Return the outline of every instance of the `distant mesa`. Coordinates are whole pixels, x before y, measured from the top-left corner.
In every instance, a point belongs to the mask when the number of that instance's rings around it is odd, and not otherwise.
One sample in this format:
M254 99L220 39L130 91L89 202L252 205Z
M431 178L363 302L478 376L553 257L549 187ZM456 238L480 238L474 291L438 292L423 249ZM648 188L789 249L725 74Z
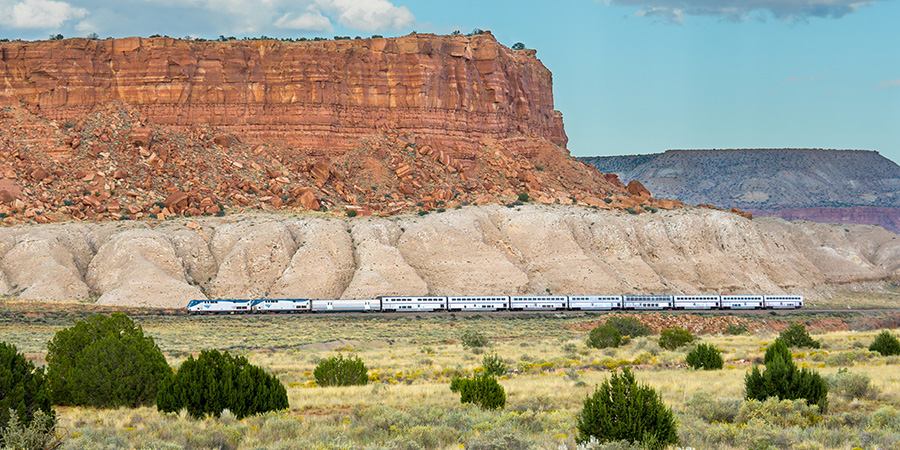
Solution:
M616 173L623 181L638 180L657 196L676 199L688 204L709 204L723 209L738 208L756 215L773 215L789 219L803 219L820 222L835 222L879 225L894 232L900 232L900 166L875 151L807 149L735 149L731 150L671 150L658 154L580 158L603 172Z

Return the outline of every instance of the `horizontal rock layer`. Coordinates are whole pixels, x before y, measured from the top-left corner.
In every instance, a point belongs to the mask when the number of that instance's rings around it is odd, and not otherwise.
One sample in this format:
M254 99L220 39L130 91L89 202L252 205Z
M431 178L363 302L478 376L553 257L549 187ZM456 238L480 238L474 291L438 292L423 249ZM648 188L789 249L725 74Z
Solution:
M637 215L578 207L527 205L515 208L497 206L471 207L418 217L336 219L323 216L244 215L188 220L169 220L154 226L139 222L23 226L0 228L0 293L27 299L74 301L96 295L100 304L180 308L194 298L370 298L378 295L576 293L800 293L816 300L838 284L893 280L900 274L900 239L878 227L788 222L775 218L748 219L719 210L685 209Z
M200 42L161 38L135 38L100 40L72 39L57 41L0 43L0 106L22 103L38 108L44 117L63 119L86 115L96 106L115 100L135 106L154 123L172 126L212 125L254 142L278 140L302 150L349 150L358 139L382 128L401 130L464 153L473 150L480 137L505 138L521 135L546 139L564 147L567 142L560 114L553 110L551 73L528 51L513 51L499 44L490 33L470 37L416 34L390 39L381 38L314 42L248 41Z

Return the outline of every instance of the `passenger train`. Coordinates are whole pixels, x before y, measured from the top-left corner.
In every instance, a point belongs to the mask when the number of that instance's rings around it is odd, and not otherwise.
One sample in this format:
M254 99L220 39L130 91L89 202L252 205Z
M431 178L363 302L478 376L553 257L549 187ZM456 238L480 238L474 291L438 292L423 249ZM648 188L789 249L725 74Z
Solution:
M536 295L517 296L380 296L374 299L297 299L191 300L187 306L187 311L192 314L281 313L336 312L424 312L447 311L550 311L675 310L797 309L803 307L803 297L799 295L574 295L570 296Z

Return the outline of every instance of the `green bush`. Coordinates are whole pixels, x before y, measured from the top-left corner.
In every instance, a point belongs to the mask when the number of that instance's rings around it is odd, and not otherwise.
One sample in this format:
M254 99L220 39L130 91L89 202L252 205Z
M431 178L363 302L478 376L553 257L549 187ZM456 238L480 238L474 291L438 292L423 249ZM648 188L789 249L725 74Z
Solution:
M315 368L313 373L318 386L345 386L364 385L368 383L367 369L362 360L357 357L342 358L344 356L340 354L320 361Z
M749 331L745 326L733 324L728 324L724 334L731 335L741 335L745 334Z
M519 193L517 199L518 201L524 203L529 201L530 200L529 195L527 192L521 192L523 193Z
M348 209L346 212L347 217L352 218L357 216L357 211L354 209Z
M463 346L467 348L478 348L488 346L489 342L487 337L482 333L476 330L465 330L460 336L460 340Z
M776 397L782 400L790 400L805 399L809 405L817 405L823 414L827 411L828 401L827 397L828 387L823 378L817 372L804 368L798 369L788 354L786 359L782 352L776 349L779 339L767 349L766 371L762 373L757 366L745 376L745 398L764 401L770 397Z
M878 390L871 383L871 379L867 374L851 372L843 368L836 373L825 377L826 382L830 391L849 399L859 399L868 398L875 399L878 395Z
M611 347L618 347L621 343L622 338L617 329L612 324L604 324L596 327L590 331L586 342L586 346L601 349Z
M664 405L658 393L652 387L637 384L631 371L625 368L621 374L615 373L590 396L585 399L582 411L578 414L576 427L578 431L577 443L588 443L592 437L602 442L625 440L634 443L638 442L650 449L656 450L679 442L674 415L672 411Z
M883 330L880 334L878 334L873 342L869 347L869 351L877 352L884 356L900 355L900 341L889 332L887 330Z
M686 356L686 362L691 368L699 370L718 370L723 368L724 361L718 348L708 344L700 344L694 347Z
M694 337L688 330L678 327L666 328L661 333L658 343L660 347L669 350L674 350L680 347L691 343L694 341Z
M611 316L605 323L614 327L618 332L620 336L629 336L633 338L636 337L651 335L651 329L647 326L643 324L635 317L621 316Z
M507 366L503 359L498 354L485 354L482 359L482 365L485 375L502 376L507 372Z
M62 446L62 436L56 432L55 417L46 414L40 409L35 412L32 420L28 423L21 423L14 410L10 409L6 411L10 418L8 424L0 430L0 448L7 450L53 450Z
M772 361L777 357L781 358L788 361L792 359L792 355L788 347L785 342L777 338L773 343L767 347L764 357L764 364L768 364Z
M254 414L285 409L289 407L286 391L283 385L275 376L267 374L263 369L250 364L244 356L233 357L227 352L221 353L216 350L203 350L196 360L191 356L181 364L176 374L168 376L160 385L157 401L158 410L164 412L178 412L184 407L190 416L200 419L208 415L219 417L226 408L239 420Z
M450 388L452 392L460 394L460 400L461 404L470 403L476 404L486 409L496 409L503 408L506 402L506 398L504 389L493 376L485 374L471 378L452 378Z
M173 372L151 336L145 336L140 326L136 326L130 318L119 312L109 316L101 315L91 316L69 328L58 331L48 344L47 365L47 376L54 404L77 406L112 407L127 406L131 407L152 404L156 396L159 382Z
M816 349L820 348L820 343L812 339L808 333L804 325L799 323L793 323L788 329L781 332L778 339L783 341L789 347L803 347Z
M15 421L17 427L29 427L35 420L38 413L50 420L51 425L55 418L51 405L50 391L42 368L35 369L34 364L19 353L14 345L0 342L0 443L3 443L4 430L11 421Z

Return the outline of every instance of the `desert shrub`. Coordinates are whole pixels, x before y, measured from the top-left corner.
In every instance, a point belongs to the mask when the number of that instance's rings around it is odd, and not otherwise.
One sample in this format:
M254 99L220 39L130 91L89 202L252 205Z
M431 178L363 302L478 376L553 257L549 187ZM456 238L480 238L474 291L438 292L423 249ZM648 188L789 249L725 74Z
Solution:
M767 349L767 357L772 349L772 357L766 361L766 372L761 372L758 367L754 367L745 377L745 398L764 401L770 397L776 397L782 400L790 400L805 399L809 405L817 405L821 414L827 411L828 401L827 397L828 387L824 380L819 373L805 368L798 369L789 356L787 358L775 349L778 340Z
M352 218L357 216L357 211L354 209L348 209L346 212L347 217Z
M730 335L741 335L745 334L749 331L745 326L733 324L729 324L725 330L725 334Z
M21 422L14 410L10 409L7 412L9 419L8 423L0 429L0 448L11 450L52 450L62 446L62 436L56 433L55 416L45 414L41 409L35 411L32 419L27 423Z
M888 405L886 405L881 407L870 415L868 420L867 427L870 429L891 431L894 432L900 432L900 411Z
M690 412L708 423L733 423L740 409L743 402L737 399L724 399L716 398L707 392L699 391L692 395L685 404Z
M470 348L479 348L483 347L488 346L489 342L487 337L482 333L476 330L465 330L460 336L460 340L463 347Z
M764 357L764 364L768 364L777 357L779 357L785 360L792 360L792 355L788 347L785 342L777 338L772 344L767 347Z
M590 331L586 343L587 347L600 348L617 347L620 345L622 338L617 329L613 326L609 324L604 324L596 327Z
M846 369L840 369L837 373L824 377L830 391L849 399L875 398L878 394L878 390L871 383L871 379L867 374L851 372Z
M658 342L659 346L668 350L674 350L680 347L688 344L694 342L694 337L688 330L677 327L671 327L673 328L668 328L662 331Z
M518 201L524 203L529 201L530 200L529 195L527 192L521 192L523 193L519 193L517 199Z
M263 369L250 364L244 356L232 356L227 352L221 353L216 350L203 350L196 360L191 356L180 366L176 374L168 376L160 385L157 401L158 410L164 412L178 412L184 407L193 418L203 418L208 415L219 417L226 408L239 420L254 414L285 409L289 407L286 391L283 385L275 376L267 374Z
M173 372L151 336L145 336L141 328L124 314L115 313L109 316L101 315L91 316L69 328L58 331L48 344L47 365L47 377L51 390L53 403L61 405L107 407L134 406L152 404L156 396L159 382Z
M503 359L497 354L485 354L482 359L482 366L484 370L484 374L489 375L500 376L506 373L507 369L507 366Z
M343 358L342 354L321 360L317 365L313 373L317 386L343 386L364 385L368 383L367 369L362 360L356 357Z
M804 325L799 323L793 323L789 328L781 332L778 339L784 342L789 347L802 347L818 349L821 343L811 338Z
M887 330L884 330L878 334L873 342L869 347L869 351L877 352L884 356L900 355L900 341Z
M0 342L0 443L2 443L2 430L6 428L11 419L15 419L17 426L29 426L35 418L35 414L40 411L42 415L53 421L55 416L51 406L51 400L49 388L42 368L35 369L34 364L19 353L14 345Z
M633 338L636 337L651 335L651 329L647 326L643 324L635 317L621 316L612 316L605 323L614 327L618 332L620 336L629 336Z
M715 370L722 369L724 362L719 349L711 345L701 343L694 347L686 356L686 362L691 368L699 370Z
M809 405L804 399L792 400L780 400L774 397L762 401L754 399L749 399L744 402L736 418L737 423L746 424L754 420L759 420L765 423L784 428L793 427L809 427L813 426L822 420L821 411L817 405Z
M865 361L871 358L876 353L865 350L849 350L851 351L840 352L831 354L825 357L825 363L830 366L845 366L843 367L851 366L858 361Z
M451 379L451 392L460 394L460 404L473 403L487 409L498 409L504 407L506 402L505 390L497 381L493 376L484 374L470 378L455 378Z
M499 426L475 435L465 444L464 448L468 450L526 450L534 448L536 443L527 441L526 434L508 425L504 426Z
M576 426L578 433L576 441L580 443L590 442L592 436L601 442L625 440L634 443L638 442L651 449L660 449L679 442L673 412L664 405L658 393L651 387L637 383L632 372L626 368L620 373L615 373L590 396L585 399L582 411L578 414Z

